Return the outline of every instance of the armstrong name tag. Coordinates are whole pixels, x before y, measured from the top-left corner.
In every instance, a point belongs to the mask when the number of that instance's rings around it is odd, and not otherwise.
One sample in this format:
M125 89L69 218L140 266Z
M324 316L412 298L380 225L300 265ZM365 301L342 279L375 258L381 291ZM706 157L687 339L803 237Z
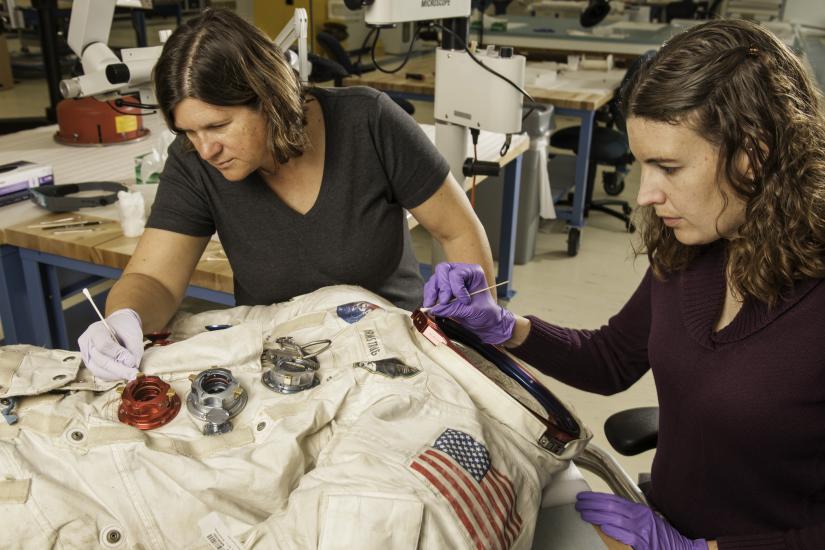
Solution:
M373 360L384 358L386 354L383 342L377 329L373 326L374 328L364 329L359 332L363 344L364 344L368 357Z

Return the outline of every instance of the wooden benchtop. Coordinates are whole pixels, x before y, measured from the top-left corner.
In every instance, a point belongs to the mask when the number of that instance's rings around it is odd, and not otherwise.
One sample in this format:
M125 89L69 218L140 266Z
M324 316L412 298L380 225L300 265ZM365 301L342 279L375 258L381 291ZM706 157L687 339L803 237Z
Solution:
M119 222L109 219L93 216L81 215L75 215L80 221L101 221L101 225L82 227L76 229L89 229L89 232L55 233L57 231L63 231L67 229L53 229L32 227L45 222L51 222L67 217L67 213L61 214L48 214L5 228L5 244L31 249L72 259L96 263L93 248L121 236L122 232Z
M124 269L138 244L139 238L130 238L123 235L119 221L88 215L77 216L86 221L103 221L101 225L87 227L96 231L85 232L54 234L55 230L51 230L31 226L67 217L67 214L48 214L5 228L5 242L11 245L118 269ZM233 274L221 244L215 240L210 240L190 280L190 284L222 292L233 293Z

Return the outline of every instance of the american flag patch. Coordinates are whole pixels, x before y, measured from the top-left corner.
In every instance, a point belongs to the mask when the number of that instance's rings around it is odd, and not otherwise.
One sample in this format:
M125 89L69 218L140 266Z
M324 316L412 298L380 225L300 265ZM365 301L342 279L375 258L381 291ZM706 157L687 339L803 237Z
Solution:
M440 435L432 446L425 449L411 461L410 468L425 479L427 484L448 502L477 550L510 548L520 532L522 521L516 509L516 495L514 486L508 478L492 466L489 452L486 447L464 432L448 428Z

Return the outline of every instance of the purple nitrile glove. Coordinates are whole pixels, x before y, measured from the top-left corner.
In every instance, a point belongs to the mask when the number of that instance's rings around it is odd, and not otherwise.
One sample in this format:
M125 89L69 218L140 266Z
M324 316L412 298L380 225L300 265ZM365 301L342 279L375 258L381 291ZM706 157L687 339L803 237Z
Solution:
M451 263L443 262L437 264L433 274L425 284L423 306L429 308L439 303L446 304L454 298L459 299L462 303L469 304L471 300L469 293L482 289L488 286L484 272L478 264Z
M98 321L90 325L84 333L79 337L78 342L84 364L96 377L107 380L133 379L137 374L144 348L142 326L140 317L133 309L119 309L107 317L106 321L117 337L117 342L113 339L111 334L102 321Z
M480 266L472 264L448 263L441 263L436 266L434 275L425 283L423 307L430 307L430 312L435 315L454 319L474 332L486 343L499 344L508 340L512 337L515 321L513 314L496 303L489 291L480 292L472 296L468 294L484 289L488 286L484 273Z
M577 502L575 506L584 520L600 527L605 534L637 550L708 550L706 539L691 540L683 536L662 517L647 506L631 502L621 497L612 494L584 491L577 494Z

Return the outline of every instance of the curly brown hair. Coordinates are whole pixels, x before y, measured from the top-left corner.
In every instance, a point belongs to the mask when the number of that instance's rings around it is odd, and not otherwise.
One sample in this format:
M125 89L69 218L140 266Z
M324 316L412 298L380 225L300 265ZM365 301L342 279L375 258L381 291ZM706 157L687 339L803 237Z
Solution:
M670 39L650 61L644 64L624 86L620 97L625 118L634 116L659 122L687 125L720 149L717 175L726 177L736 194L746 203L745 221L728 245L728 284L743 298L751 297L773 306L801 277L825 278L825 125L820 96L797 56L769 30L743 20L715 20L698 25ZM660 278L687 267L698 252L697 247L681 244L670 229L655 214L652 208L645 208L642 235L643 247L639 253L648 254L653 271ZM744 153L750 161L751 172L744 174L736 166ZM720 188L726 208L730 198Z
M275 161L280 164L303 154L309 142L305 129L305 90L283 53L267 35L229 10L208 8L200 15L186 22L173 33L164 46L153 75L158 103L169 128L177 133L173 113L175 107L186 98L194 98L215 106L245 106L257 110L265 117L269 134L269 147Z

